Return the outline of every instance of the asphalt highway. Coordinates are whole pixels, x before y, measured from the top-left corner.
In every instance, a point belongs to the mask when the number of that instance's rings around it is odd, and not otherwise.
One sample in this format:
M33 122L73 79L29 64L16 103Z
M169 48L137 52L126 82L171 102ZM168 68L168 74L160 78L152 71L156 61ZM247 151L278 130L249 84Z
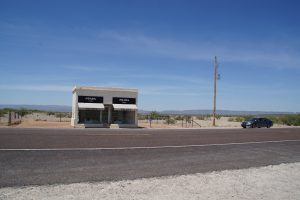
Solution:
M238 169L286 163L300 162L300 128L245 129L163 129L159 130L151 129L36 129L2 128L0 132L0 187L31 185L103 181L110 181L150 177L187 174L229 169Z

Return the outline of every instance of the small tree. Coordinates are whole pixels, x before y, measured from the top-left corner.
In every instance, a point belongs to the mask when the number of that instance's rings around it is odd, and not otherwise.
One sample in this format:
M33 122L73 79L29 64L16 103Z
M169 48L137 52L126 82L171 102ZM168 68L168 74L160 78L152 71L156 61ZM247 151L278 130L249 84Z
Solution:
M3 117L5 113L1 108L0 111L0 120L1 118L2 117Z
M160 115L158 112L154 111L153 110L150 114L150 119L157 119L161 116Z
M195 117L199 120L205 120L205 116L203 115L198 115Z
M165 123L170 124L176 124L176 120L173 118L168 116L165 121Z
M21 117L21 121L23 117L31 113L30 111L24 108L21 108L18 112Z
M222 116L220 115L216 115L216 119L220 119Z
M181 115L177 115L175 118L175 120L183 120L184 118L185 117Z
M190 122L192 118L192 116L190 115L185 115L184 118L187 122Z
M56 118L59 118L60 123L62 121L62 117L64 117L64 114L61 112L56 112L55 115Z
M53 115L55 115L55 112L50 112L52 111L48 112L47 113L48 116Z

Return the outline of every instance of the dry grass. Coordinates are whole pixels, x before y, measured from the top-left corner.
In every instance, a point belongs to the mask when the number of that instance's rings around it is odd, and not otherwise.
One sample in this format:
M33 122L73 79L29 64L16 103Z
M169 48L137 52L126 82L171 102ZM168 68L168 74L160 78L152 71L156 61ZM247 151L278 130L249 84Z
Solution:
M153 120L151 124L151 128L193 128L208 127L212 127L212 120L210 119L202 120L198 120L194 119L195 122L192 126L192 123L186 123L184 120L182 125L182 121L178 121L174 124L169 124L169 125L165 123L165 120ZM220 119L216 119L216 126L219 127L241 127L240 122L232 122L228 121L228 118L230 117L221 117ZM150 128L150 124L149 121L145 120L140 120L139 122L139 126L141 127Z

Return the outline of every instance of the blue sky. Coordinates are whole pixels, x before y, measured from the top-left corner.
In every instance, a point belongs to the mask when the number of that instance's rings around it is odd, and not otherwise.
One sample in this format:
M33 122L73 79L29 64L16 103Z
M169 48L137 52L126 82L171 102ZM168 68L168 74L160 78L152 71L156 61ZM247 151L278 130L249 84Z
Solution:
M178 1L174 0L166 1L161 0L117 1L81 1L71 0L27 1L0 0L0 104L71 105L71 90L74 85L123 87L139 88L139 108L147 110L188 109L213 109L213 58L217 55L220 65L221 79L218 83L217 108L222 109L256 111L283 111L300 112L300 26L299 1L278 0Z

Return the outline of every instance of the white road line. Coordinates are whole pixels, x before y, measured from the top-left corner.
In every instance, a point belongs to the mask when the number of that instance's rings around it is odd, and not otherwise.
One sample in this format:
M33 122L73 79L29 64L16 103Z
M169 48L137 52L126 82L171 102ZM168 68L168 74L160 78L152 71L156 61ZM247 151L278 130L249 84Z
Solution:
M199 147L219 146L242 145L255 144L275 143L294 142L300 142L300 140L281 140L277 141L267 141L253 142L233 143L212 144L192 145L169 146L162 146L142 147L127 147L107 148L56 148L36 149L0 149L0 151L84 151L103 150L123 150L142 149L155 149L174 148L180 148Z

